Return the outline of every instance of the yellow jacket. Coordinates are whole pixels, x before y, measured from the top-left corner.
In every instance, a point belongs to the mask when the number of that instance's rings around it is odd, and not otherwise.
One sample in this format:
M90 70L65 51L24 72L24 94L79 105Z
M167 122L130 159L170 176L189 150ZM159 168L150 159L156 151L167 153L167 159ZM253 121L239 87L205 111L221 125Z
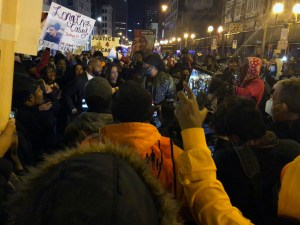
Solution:
M179 172L178 177L180 182L183 186L186 199L197 223L199 224L212 225L224 224L233 225L237 224L242 225L247 225L252 224L250 220L246 219L238 209L232 206L231 202L220 181L217 180L216 175L216 167L212 158L211 153L206 144L204 132L203 128L192 128L181 131L183 139L185 152L178 158L178 166ZM199 167L199 162L202 165Z

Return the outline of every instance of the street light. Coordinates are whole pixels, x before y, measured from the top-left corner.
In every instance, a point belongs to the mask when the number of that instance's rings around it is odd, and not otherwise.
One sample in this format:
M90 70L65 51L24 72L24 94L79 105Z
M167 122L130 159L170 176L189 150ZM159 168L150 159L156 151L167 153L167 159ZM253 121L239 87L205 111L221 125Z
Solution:
M194 39L195 38L195 34L191 34L191 39Z
M213 26L209 26L207 31L209 32L207 33L211 33L214 29L214 27Z
M189 35L188 33L184 33L184 38L187 39Z
M218 33L220 34L224 31L223 26L219 26L218 29Z
M284 5L281 3L276 3L273 7L273 13L277 14L282 13L284 9Z
M175 36L174 38L173 36L172 41L175 42L176 40Z
M161 7L163 12L166 12L168 8L169 7L165 4L164 3Z
M278 15L283 12L284 8L283 4L281 3L276 3L273 7L273 13L277 14L276 15L275 23L275 27L276 29L278 19Z
M102 17L100 15L97 19L97 21L102 22Z
M177 37L177 41L180 42L181 40L180 36L178 39Z
M298 3L296 4L295 4L293 8L293 12L295 15L295 23L297 23L298 18L298 14L300 14L300 4Z

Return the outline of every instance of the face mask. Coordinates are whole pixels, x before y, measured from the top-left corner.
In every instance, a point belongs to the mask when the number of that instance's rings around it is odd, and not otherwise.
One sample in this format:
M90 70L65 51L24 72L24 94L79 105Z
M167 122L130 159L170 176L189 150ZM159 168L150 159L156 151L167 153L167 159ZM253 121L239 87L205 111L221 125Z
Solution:
M271 118L273 114L272 110L273 104L273 99L271 98L266 102L265 111L265 112L271 116Z

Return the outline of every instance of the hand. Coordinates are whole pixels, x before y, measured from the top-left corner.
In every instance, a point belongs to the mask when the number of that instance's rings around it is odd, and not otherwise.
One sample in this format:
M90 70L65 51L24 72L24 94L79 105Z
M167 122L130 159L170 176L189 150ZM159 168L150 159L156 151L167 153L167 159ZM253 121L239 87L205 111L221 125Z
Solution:
M45 111L49 110L52 106L52 102L49 102L45 103L39 106L39 111Z
M181 130L192 128L201 128L207 114L207 110L205 107L203 110L199 111L198 105L195 97L192 91L185 81L184 83L184 87L188 94L189 95L187 97L184 92L182 91L178 92L178 97L181 101L175 105L176 109L175 110L175 115L178 120Z
M16 134L16 132L15 119L10 119L5 129L0 135L0 157L3 157L8 150L11 146L14 140L15 140L14 137Z

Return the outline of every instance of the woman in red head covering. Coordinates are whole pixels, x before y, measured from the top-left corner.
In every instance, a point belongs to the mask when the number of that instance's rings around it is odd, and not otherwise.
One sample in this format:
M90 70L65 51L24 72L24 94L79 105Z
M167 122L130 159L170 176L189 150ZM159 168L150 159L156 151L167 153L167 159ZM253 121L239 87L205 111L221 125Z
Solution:
M264 84L263 80L259 78L261 68L262 66L262 62L260 58L254 57L250 57L246 58L241 68L240 78L241 84L240 86L236 86L235 89L235 94L239 96L243 96L248 97L253 99L259 104L262 98L264 91Z

